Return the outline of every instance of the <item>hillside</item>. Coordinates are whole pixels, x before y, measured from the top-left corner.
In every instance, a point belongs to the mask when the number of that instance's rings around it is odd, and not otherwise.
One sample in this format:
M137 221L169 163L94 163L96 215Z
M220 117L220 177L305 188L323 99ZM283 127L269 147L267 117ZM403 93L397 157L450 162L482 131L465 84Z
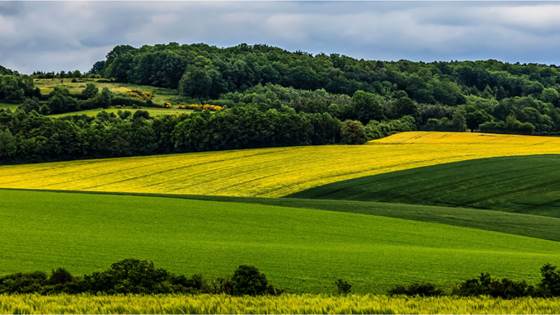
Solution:
M539 156L505 157L475 160L436 165L383 174L334 183L294 194L293 197L356 200L370 200L411 203L416 204L433 204L480 208L486 208L560 217L560 155Z
M254 149L123 158L0 166L0 188L17 188L159 193L215 195L279 197L314 187L349 179L436 164L489 157L538 154L552 154L560 152L560 138L549 137L433 132L409 132L395 135L359 146L336 145Z
M354 284L355 292L382 292L396 284L414 281L432 281L444 286L486 270L500 276L535 279L540 265L547 262L560 264L560 244L538 239L439 224L360 214L227 202L200 201L170 198L1 190L0 195L0 245L5 255L0 256L0 273L51 269L62 265L77 274L98 270L119 259L129 257L153 259L156 264L172 271L184 273L199 273L212 277L228 273L240 264L249 263L260 267L274 283L291 291L327 292L336 278L348 279Z

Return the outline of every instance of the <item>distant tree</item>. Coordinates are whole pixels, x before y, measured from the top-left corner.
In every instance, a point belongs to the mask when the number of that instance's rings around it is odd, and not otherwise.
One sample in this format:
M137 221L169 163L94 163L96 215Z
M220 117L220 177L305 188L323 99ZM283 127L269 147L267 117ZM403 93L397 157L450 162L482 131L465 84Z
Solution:
M83 98L88 99L95 97L98 93L98 88L92 83L88 83L84 89L81 94Z
M361 122L352 120L347 120L342 123L341 130L341 142L345 144L361 144L366 143L367 139L364 126Z
M356 91L352 97L352 107L353 113L355 118L359 120L363 123L366 123L371 120L380 120L384 118L384 108L383 99L379 96L372 93L367 92L363 91Z
M112 100L113 96L111 92L107 87L103 88L100 95L99 96L99 100L98 102L100 106L104 107L108 107L112 104Z

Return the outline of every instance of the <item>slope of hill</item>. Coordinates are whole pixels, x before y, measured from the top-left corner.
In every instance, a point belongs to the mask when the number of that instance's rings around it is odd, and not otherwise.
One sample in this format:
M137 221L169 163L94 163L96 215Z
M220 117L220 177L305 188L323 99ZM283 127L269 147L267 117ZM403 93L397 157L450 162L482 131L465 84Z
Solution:
M544 155L539 156L505 157L475 160L436 165L371 176L334 183L294 194L293 197L356 200L370 200L400 202L419 204L433 204L494 209L560 217L560 155Z
M491 210L414 204L349 200L317 199L285 198L264 198L190 195L156 195L155 196L215 201L238 202L301 208L324 210L356 213L438 223L520 235L556 241L560 241L560 218L545 217L540 215L535 215Z
M291 147L239 150L124 158L119 158L19 165L0 166L0 188L23 188L129 192L145 192L187 194L273 197L284 196L307 189L343 180L436 164L487 157L538 154L560 153L560 138L547 137L438 132L408 132L395 135L360 146L334 145L326 146Z
M230 202L197 201L175 198L0 190L0 247L3 253L0 257L0 273L51 269L62 265L76 274L98 270L119 259L130 257L152 259L160 266L181 273L200 273L212 277L228 274L239 264L252 264L261 268L275 284L293 291L327 292L336 278L343 278L352 282L356 292L382 292L395 284L416 281L433 281L444 286L486 270L500 276L534 279L538 277L538 267L545 262L560 264L560 243L508 234L430 223L369 215Z

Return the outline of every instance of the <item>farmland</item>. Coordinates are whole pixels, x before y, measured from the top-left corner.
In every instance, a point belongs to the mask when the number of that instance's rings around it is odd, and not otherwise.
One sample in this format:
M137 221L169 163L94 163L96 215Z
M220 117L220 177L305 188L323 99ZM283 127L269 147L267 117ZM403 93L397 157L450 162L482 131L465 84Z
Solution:
M77 274L103 269L114 261L129 257L153 260L156 264L174 272L186 274L201 273L210 278L227 274L237 266L246 263L258 266L270 279L272 283L293 292L334 292L333 281L337 278L347 279L353 283L355 292L371 292L382 293L396 284L418 281L431 281L446 287L458 280L477 275L481 271L514 278L537 279L539 267L546 262L560 264L560 244L552 241L468 228L365 214L273 206L235 202L202 201L174 198L1 190L0 195L0 245L5 254L0 259L0 274L21 271L47 270L62 266Z
M487 313L524 314L530 313L543 314L555 314L560 307L560 299L525 298L513 300L494 299L485 297L475 298L439 297L435 298L407 297L392 297L373 295L330 296L326 295L308 295L284 295L276 297L233 297L222 295L206 295L184 296L169 295L157 296L88 296L84 295L74 296L69 295L49 296L28 295L0 296L0 313L27 313L31 314L86 313L104 314L123 313L131 314L142 313L166 313L170 314L209 313L221 314L256 313L262 314L275 313L320 313L337 314L346 313L369 314L409 313L444 314L454 313L463 314L483 312Z
M308 190L294 195L303 198L324 198L350 200L370 200L424 204L434 204L481 208L486 208L552 216L560 216L558 200L560 200L560 155L545 155L539 156L505 157L475 160L444 164L389 173L340 182Z
M548 137L435 132L409 132L398 134L360 146L337 145L270 148L136 157L0 166L0 188L20 188L101 191L243 196L280 197L310 188L343 180L436 164L489 157L508 156L519 156L531 154L554 154L560 152L560 138Z
M46 95L53 91L55 87L67 88L71 94L80 94L85 87L87 83L94 83L99 89L108 88L111 92L121 94L126 94L134 90L136 90L152 94L154 103L161 104L168 102L175 103L185 100L177 95L177 91L173 89L169 89L143 85L109 82L105 80L93 79L81 79L75 83L70 79L35 79L34 82L41 92L41 94Z
M0 110L3 109L8 109L13 110L17 108L18 104L6 103L0 102Z
M191 114L191 110L167 108L149 107L142 107L138 108L128 107L112 107L110 108L106 108L92 109L80 111L51 115L53 117L64 117L74 115L85 115L93 117L104 111L108 113L114 113L116 114L120 111L129 111L133 113L139 110L141 110L149 112L151 116L156 117L156 116L173 115Z

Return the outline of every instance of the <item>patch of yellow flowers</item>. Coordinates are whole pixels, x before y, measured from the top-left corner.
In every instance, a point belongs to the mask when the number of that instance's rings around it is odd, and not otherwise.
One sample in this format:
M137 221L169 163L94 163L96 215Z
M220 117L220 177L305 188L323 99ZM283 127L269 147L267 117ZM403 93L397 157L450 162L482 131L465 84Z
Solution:
M0 295L0 314L57 314L68 313L81 314L85 313L106 314L155 314L159 313L174 314L182 313L191 314L238 314L242 313L259 314L340 314L352 313L363 314L415 313L476 314L488 313L495 314L501 313L512 314L556 314L560 308L560 299L523 298L511 300L496 299L483 297L477 298L442 297L431 298L411 297L392 297L376 295L357 295L341 296L311 295L307 294L299 295L288 294L279 296L251 297L234 297L223 295L151 295L143 296L139 295L117 296L67 295L42 296L38 295Z
M550 137L441 132L406 132L370 142L366 145L337 145L269 148L179 154L139 157L103 159L48 163L0 166L0 188L20 188L126 192L141 192L243 196L279 197L313 187L342 180L424 166L473 159L504 156L546 154L560 154L560 137Z

